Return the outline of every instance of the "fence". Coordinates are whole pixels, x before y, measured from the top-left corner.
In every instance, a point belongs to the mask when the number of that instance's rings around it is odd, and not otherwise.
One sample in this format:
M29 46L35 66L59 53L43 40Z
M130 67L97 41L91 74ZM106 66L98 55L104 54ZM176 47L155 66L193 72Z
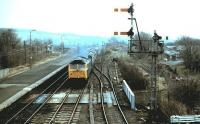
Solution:
M196 122L200 122L200 115L184 115L182 116L174 115L170 117L170 122L173 123L187 123Z

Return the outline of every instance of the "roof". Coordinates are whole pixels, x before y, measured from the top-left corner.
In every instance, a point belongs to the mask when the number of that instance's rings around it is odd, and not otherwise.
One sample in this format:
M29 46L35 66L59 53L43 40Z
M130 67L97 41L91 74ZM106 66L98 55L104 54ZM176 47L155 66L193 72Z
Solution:
M83 57L77 57L77 58L70 62L70 64L86 64L87 62L87 58Z
M172 56L173 55L175 55L179 53L177 51L169 50L171 51L167 50L166 50L165 49L164 54Z
M166 46L166 48L171 49L173 49L177 47L178 46Z
M164 62L160 62L160 64L171 65L178 65L183 63L183 60L178 60L176 61L170 61Z

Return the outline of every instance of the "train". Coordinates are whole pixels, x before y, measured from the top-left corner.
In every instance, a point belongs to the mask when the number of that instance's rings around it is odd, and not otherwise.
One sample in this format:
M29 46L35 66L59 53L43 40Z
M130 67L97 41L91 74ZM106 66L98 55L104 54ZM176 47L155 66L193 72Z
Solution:
M72 61L69 63L68 68L68 79L79 79L88 80L90 74L96 58L97 54L96 50L90 50L87 57L81 56L80 56L76 58Z

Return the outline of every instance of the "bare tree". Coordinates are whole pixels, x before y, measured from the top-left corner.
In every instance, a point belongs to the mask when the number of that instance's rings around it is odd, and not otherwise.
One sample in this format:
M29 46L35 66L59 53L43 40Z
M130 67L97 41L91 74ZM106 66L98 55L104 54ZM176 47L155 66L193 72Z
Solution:
M200 70L200 41L199 39L195 39L188 37L183 37L181 38L176 41L179 46L180 44L183 48L183 51L181 53L182 59L183 57L185 67L191 70L192 71L194 71L199 72Z
M21 41L17 36L17 34L13 31L15 30L9 29L2 29L0 32L0 51L3 52L9 52L9 51L18 47L21 47L20 44L21 46L20 41Z
M0 32L0 68L8 68L24 64L30 63L30 61L29 59L31 55L33 59L32 60L33 62L38 61L46 57L51 54L46 54L48 53L47 48L49 44L53 45L52 44L53 41L50 39L44 41L39 39L35 39L32 41L32 45L28 44L29 40L28 38L28 41L24 41L24 43L22 43L20 37L19 39L16 32L15 34L15 30L11 29L1 29ZM31 54L27 54L27 53L31 53ZM28 63L27 60L29 60L29 61Z
M142 44L142 46L144 50L148 50L151 44L152 39L152 35L145 32L140 32L140 37ZM136 39L135 44L138 45L139 45L139 40L138 35L135 35L134 38L135 41Z
M22 48L21 40L17 37L17 35L14 31L13 29L3 29L1 30L0 31L0 58L1 62L0 64L1 68L5 68L15 65L13 64L18 64L20 60L19 60L18 56L12 54L19 53L21 53L20 49Z

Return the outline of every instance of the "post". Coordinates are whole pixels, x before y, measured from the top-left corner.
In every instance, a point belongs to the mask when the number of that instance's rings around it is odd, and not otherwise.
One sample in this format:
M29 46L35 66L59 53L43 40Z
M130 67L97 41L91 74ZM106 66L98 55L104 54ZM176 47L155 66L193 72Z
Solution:
M63 55L64 53L64 41L63 44L62 49Z
M31 34L32 31L30 31L30 45L29 58L29 64L31 70L32 67L32 47Z
M48 57L48 43L47 42L45 47L46 49L46 57Z
M140 36L138 27L136 18L133 17L133 11L134 13L133 4L131 4L131 6L127 9L121 9L122 12L127 12L129 13L131 17L129 18L128 18L131 22L131 29L126 33L120 32L120 35L128 35L130 38L128 44L128 53L130 56L134 54L132 53L143 53L150 54L152 58L151 58L152 63L151 68L151 81L150 90L151 94L150 101L150 106L151 112L156 112L157 108L157 66L158 56L162 54L163 54L164 50L164 43L163 41L159 41L163 38L160 36L156 34L158 33L154 32L153 40L152 44L151 49L147 50L144 49L142 43ZM133 30L133 24L135 21L135 24L139 41L139 45L133 42L138 40L133 40L134 33ZM138 46L139 46L138 51L133 51L131 47ZM114 12L118 12L118 8L114 9ZM114 32L114 35L118 35L118 32Z
M30 33L30 58L29 56L30 62L30 70L32 67L32 47L31 34L33 31L37 31L35 30L31 30Z
M36 55L38 58L38 45L36 45Z
M27 56L26 53L26 41L24 41L24 49L25 61L25 65L27 63L26 56Z
M61 46L61 54L64 54L64 45L63 36L64 35L60 34Z
M151 96L150 100L151 106L150 105L151 110L156 110L157 108L157 59L158 55L156 53L152 52L152 60L151 75Z
M155 30L154 32L152 47L151 52L152 59L151 74L151 94L150 101L151 105L150 108L153 112L153 110L156 111L157 109L157 61L158 55L163 53L164 52L163 50L163 46L164 44L158 40L162 39L162 37L158 35L157 34Z
M133 2L130 7L129 9L128 7L128 13L130 14L131 18L127 18L131 20L131 28L128 33L128 35L130 38L129 42L127 43L129 43L128 48L128 52L129 54L132 50L133 44L133 38L134 34L133 29L134 28L133 23L134 18L133 15L134 11L133 6Z

